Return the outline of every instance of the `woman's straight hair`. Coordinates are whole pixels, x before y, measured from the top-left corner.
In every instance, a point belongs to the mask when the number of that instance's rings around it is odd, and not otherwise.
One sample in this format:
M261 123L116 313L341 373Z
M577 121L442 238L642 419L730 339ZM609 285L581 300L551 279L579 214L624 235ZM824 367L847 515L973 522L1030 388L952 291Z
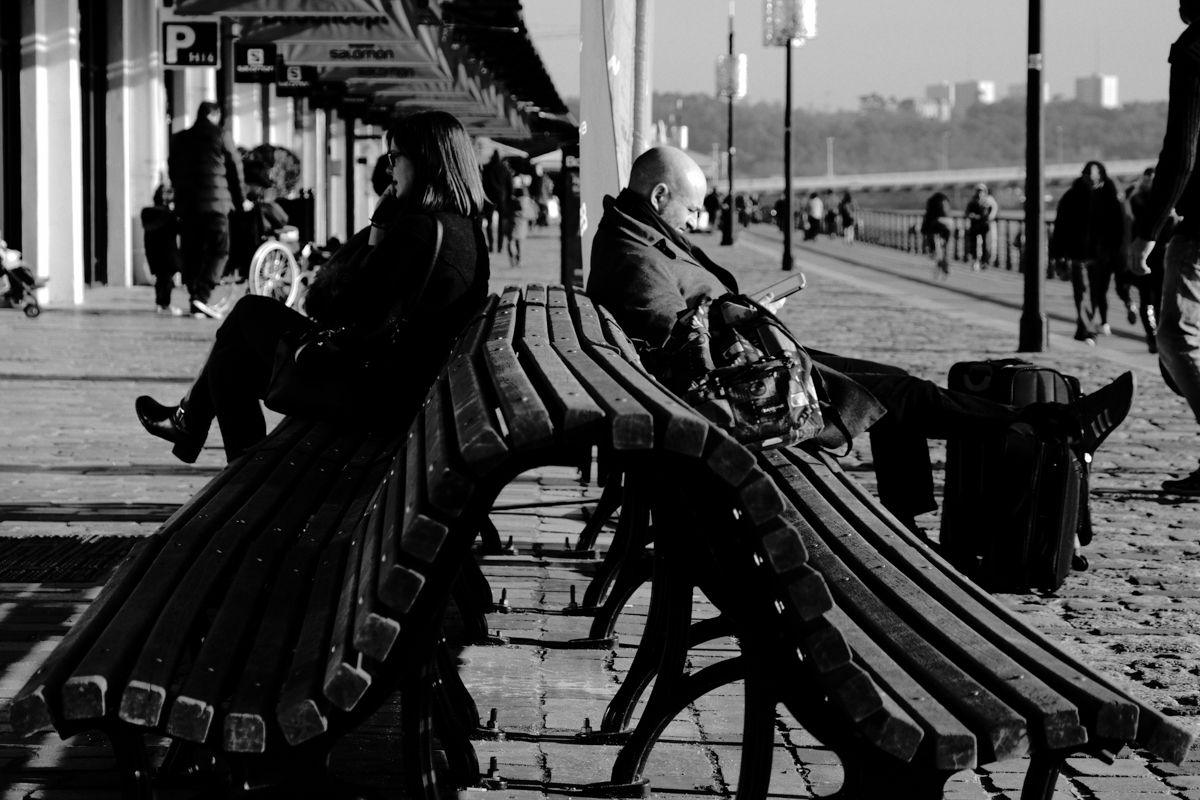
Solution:
M412 161L414 172L414 202L420 211L427 213L450 210L456 211L466 217L474 217L481 213L485 200L478 161L472 141L460 122L451 113L435 110L423 110L409 114L392 124L386 133L389 145Z

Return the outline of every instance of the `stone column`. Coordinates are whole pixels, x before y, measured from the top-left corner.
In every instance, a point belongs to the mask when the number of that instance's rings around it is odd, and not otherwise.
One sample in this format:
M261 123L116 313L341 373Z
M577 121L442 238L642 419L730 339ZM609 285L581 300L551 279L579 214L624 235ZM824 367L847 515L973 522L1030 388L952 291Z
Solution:
M84 281L82 240L83 200L82 139L78 4L59 0L18 0L23 3L20 76L22 171L22 239L24 256L39 276L50 277L49 286L39 292L39 299L49 304L82 304Z
M107 144L108 250L108 278L111 285L147 284L153 281L144 258L144 236L140 220L140 209L151 204L155 188L166 179L166 165L165 86L158 41L158 11L140 0L108 0L109 45L108 90L106 105Z

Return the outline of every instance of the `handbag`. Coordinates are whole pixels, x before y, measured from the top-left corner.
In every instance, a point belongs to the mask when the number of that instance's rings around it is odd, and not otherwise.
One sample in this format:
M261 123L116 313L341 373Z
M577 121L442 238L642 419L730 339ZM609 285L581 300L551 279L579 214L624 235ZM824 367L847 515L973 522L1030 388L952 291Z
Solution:
M697 305L682 313L664 350L666 355L663 382L706 418L729 431L739 442L756 451L793 445L816 437L824 428L825 422L813 377L811 357L775 316L751 299L741 295L726 294L714 300L704 297Z
M398 310L391 314L379 329L369 334L352 327L332 329L314 328L286 334L279 341L264 402L268 408L289 416L343 422L351 415L386 410L389 381L387 356L397 343L401 328L406 323ZM443 239L443 225L434 217L435 229L434 248L410 307L418 307L439 257Z

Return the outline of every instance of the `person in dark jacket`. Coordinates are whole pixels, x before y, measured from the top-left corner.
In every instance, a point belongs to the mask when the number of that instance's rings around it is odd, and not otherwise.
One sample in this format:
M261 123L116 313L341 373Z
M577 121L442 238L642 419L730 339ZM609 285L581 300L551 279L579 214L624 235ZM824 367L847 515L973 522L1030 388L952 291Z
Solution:
M401 431L409 426L457 337L486 296L489 273L488 252L478 218L484 199L471 138L455 117L443 111L419 111L389 127L387 139L393 182L380 202L369 229L357 233L344 247L354 247L358 257L340 260L337 253L321 270L308 292L308 318L271 298L249 295L241 298L217 331L215 343L193 385L177 406L165 406L144 395L135 402L138 418L147 431L174 444L173 454L190 464L200 453L214 417L219 423L227 457L231 460L266 436L265 422L260 402L268 388L278 344L283 336L350 326L387 343L372 359L382 385L367 387L375 396L364 398L364 408L386 396L389 409L386 419L369 420ZM430 272L439 221L443 240Z
M184 279L190 294L190 311L194 317L220 318L221 314L207 304L213 289L220 280L230 251L229 212L247 206L242 192L241 161L222 129L220 106L206 100L199 105L196 121L191 127L174 135L171 140L168 168L176 199L176 210L180 220L181 246Z
M837 208L842 228L843 242L848 245L853 245L855 238L855 230L858 214L858 207L850 191L845 190Z
M1111 334L1108 318L1108 289L1115 271L1124 267L1126 253L1124 209L1117 188L1100 162L1091 160L1085 166L1081 175L1060 199L1049 245L1049 256L1064 271L1069 271L1077 312L1077 324L1075 339L1094 345L1098 334Z
M170 186L161 185L155 190L152 207L143 208L140 215L144 234L144 247L148 266L155 279L156 314L172 316L182 316L184 310L171 305L171 296L174 285L174 277L181 269L178 243L179 225L173 207L173 192Z
M483 189L493 213L489 214L487 235L490 244L495 247L495 252L500 253L504 252L505 234L504 227L510 216L513 192L513 173L501 157L498 150L493 152L491 157L482 170Z
M914 516L937 509L927 439L977 435L1023 421L1048 434L1071 430L1081 436L1083 447L1091 453L1129 411L1135 388L1133 373L1127 373L1112 384L1070 406L1042 403L1022 409L943 389L898 367L807 349L827 394L823 399L837 409L846 431L829 421L817 440L826 447L838 447L865 430L869 432L881 503L907 525L915 529ZM652 373L663 360L657 353L670 338L678 318L706 296L714 298L739 289L736 279L681 234L694 225L704 196L705 178L699 166L680 149L659 146L643 153L633 164L628 188L604 201L604 212L595 234L587 290L592 300L605 306L637 345ZM767 300L763 304L775 311L783 302Z
M922 222L921 232L926 238L931 247L937 268L944 277L949 277L949 241L953 234L954 223L951 213L949 197L939 190L928 198Z
M1129 272L1129 280L1139 291L1139 313L1146 335L1149 353L1157 353L1156 334L1162 295L1163 273L1163 247L1156 247L1146 260L1151 272L1147 275L1136 276ZM1144 219L1152 189L1155 171L1152 166L1145 170L1139 183L1130 189L1126 201L1131 229L1135 229ZM1172 211L1158 236L1158 241L1169 242L1179 218Z
M1188 27L1171 48L1167 127L1151 190L1144 211L1135 224L1130 269L1136 275L1150 275L1148 260L1175 212L1183 218L1164 248L1162 300L1156 336L1160 364L1173 390L1185 398L1195 418L1200 422L1200 304L1195 300L1200 294L1200 170L1196 169L1200 131L1200 0L1179 0L1180 18ZM1200 495L1200 468L1185 477L1162 482L1163 491L1194 496Z

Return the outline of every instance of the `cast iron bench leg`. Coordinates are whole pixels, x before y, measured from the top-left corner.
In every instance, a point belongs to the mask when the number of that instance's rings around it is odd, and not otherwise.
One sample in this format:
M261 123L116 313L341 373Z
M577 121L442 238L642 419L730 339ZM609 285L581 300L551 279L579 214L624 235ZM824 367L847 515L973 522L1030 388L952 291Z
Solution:
M595 608L602 604L606 592L630 557L644 549L650 539L647 510L644 503L640 501L635 490L625 482L621 502L621 511L613 543L585 592L582 605L586 608Z
M121 723L115 723L105 730L114 752L123 800L153 800L154 794L151 778L152 773L143 740L143 731L139 728Z
M593 639L607 639L613 637L617 621L627 602L641 586L652 579L653 571L653 558L651 554L643 552L631 563L626 563L617 574L617 579L604 604L593 619L588 638Z
M481 520L479 527L479 536L481 541L480 552L486 555L498 555L504 553L504 547L497 529L488 517L484 516Z
M598 536L604 525L621 506L622 488L622 473L613 471L609 476L600 498L586 525L580 534L575 549L579 551L594 550Z
M437 648L437 659L436 664L438 684L441 692L445 694L446 706L459 725L467 732L480 728L480 718L477 705L462 681L453 656L445 639L440 638Z
M1055 788L1063 760L1061 756L1051 753L1042 752L1033 754L1023 784L1021 798L1025 800L1049 800L1053 797Z

